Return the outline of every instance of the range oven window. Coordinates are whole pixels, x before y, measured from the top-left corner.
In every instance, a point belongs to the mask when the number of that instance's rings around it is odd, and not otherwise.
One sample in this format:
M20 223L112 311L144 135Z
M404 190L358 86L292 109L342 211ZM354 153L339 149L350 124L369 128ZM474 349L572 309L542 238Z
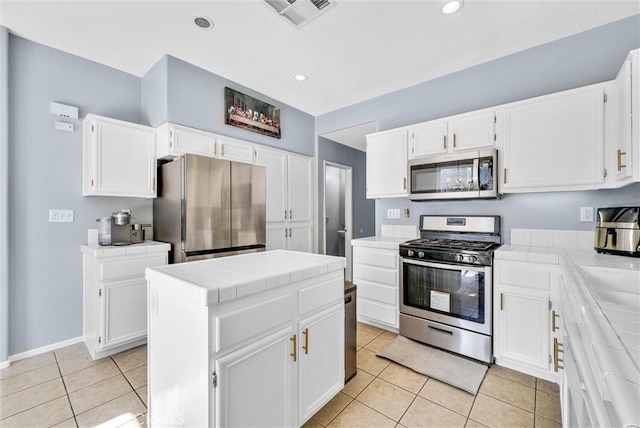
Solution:
M483 324L485 319L484 297L485 283L485 273L470 270L466 270L462 267L449 269L431 267L407 263L403 263L403 305L443 314L478 323Z

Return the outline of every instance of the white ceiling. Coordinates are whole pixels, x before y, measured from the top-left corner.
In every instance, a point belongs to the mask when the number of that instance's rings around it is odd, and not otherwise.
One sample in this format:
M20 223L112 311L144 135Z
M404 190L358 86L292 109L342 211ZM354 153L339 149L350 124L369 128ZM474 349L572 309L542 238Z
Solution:
M519 0L466 0L463 10L447 17L439 12L442 1L426 0L337 0L337 6L298 30L261 0L155 1L105 1L87 0L65 1L0 0L0 23L17 35L142 77L165 54L169 54L217 74L315 116L560 38L636 14L640 13L639 0L551 0L541 1ZM208 15L216 24L212 30L200 30L191 21L195 15ZM292 77L297 72L310 76L306 82L296 82Z

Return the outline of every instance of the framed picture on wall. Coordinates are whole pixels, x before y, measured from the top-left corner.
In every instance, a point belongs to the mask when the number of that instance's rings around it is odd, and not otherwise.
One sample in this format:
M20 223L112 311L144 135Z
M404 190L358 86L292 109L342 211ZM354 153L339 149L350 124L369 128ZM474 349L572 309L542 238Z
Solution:
M272 105L227 87L225 89L225 108L226 114L225 123L229 125L234 126L265 135L280 139L281 138L280 117L280 109Z

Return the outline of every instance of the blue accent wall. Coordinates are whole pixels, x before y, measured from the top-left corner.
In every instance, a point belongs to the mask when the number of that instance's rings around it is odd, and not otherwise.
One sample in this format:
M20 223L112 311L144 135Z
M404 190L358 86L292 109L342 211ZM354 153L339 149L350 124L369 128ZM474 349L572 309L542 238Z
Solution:
M174 57L167 56L167 120L171 122L239 139L309 156L315 156L315 136L314 131L315 117L277 101L227 79L221 77ZM225 109L224 90L225 86L280 108L281 130L281 138L279 139L263 135L225 124Z
M556 92L614 79L629 51L640 47L640 14L619 21L485 63L323 115L316 117L316 129L319 134L371 121L377 121L379 131ZM502 200L488 201L411 202L406 198L382 199L376 200L376 232L380 233L380 224L418 224L420 214L484 214L501 215L503 222L503 240L508 242L510 228L593 230L594 223L579 223L579 206L640 205L640 183L620 189L578 192L559 192L507 195ZM412 219L388 220L385 215L388 208L411 208Z

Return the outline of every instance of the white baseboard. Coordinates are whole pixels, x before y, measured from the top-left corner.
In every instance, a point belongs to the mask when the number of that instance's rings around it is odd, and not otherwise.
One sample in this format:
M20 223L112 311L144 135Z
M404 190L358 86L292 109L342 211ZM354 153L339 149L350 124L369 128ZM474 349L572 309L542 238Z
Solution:
M7 367L11 362L15 362L27 358L72 345L83 341L83 337L81 336L74 338L63 341L27 351L18 354L10 355L7 363ZM4 363L0 363L0 368L3 368L2 365Z
M0 369L3 369L9 367L10 363L10 361L8 360L6 361L0 362Z

